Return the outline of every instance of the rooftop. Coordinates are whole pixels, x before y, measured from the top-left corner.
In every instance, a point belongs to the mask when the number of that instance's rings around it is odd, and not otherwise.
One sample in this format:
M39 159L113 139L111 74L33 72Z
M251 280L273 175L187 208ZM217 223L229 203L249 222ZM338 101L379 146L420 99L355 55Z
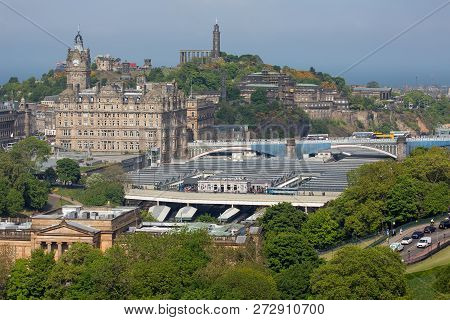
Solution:
M136 207L117 207L113 208L101 207L85 207L74 205L66 205L61 208L51 211L47 213L40 214L33 216L33 219L59 219L82 220L112 220L124 214L136 209Z

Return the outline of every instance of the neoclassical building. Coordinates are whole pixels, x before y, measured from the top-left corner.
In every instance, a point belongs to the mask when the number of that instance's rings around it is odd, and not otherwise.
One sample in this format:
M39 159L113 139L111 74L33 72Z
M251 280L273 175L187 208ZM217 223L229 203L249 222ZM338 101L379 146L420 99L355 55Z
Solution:
M46 213L33 216L29 219L8 219L4 222L0 222L0 246L7 246L13 249L16 258L26 258L30 256L32 251L40 248L50 252L54 252L56 260L74 243L87 243L104 251L112 246L116 239L122 234L126 232L132 227L137 227L140 221L139 208L135 207L119 207L115 208L95 207L90 208L79 206L68 205Z
M158 150L161 162L169 162L175 158L185 158L187 149L186 120L186 99L184 93L178 88L176 83L144 83L132 89L126 88L122 83L110 84L102 87L98 84L94 87L90 88L90 57L89 50L84 47L82 35L78 32L75 38L75 46L68 50L66 71L67 75L67 87L59 96L58 103L55 104L56 146L64 149L76 151L129 153L144 153L150 150Z

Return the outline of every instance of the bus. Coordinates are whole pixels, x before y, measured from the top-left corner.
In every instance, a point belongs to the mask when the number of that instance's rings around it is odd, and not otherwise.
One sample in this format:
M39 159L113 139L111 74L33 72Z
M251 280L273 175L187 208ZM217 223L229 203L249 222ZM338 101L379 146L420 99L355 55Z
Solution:
M305 139L306 140L327 140L329 139L329 135L327 134L308 134Z

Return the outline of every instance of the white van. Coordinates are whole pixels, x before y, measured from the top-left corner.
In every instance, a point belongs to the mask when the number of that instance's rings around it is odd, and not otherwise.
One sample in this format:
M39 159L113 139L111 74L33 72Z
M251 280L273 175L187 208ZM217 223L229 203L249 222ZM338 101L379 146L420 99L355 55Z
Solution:
M432 240L431 237L423 237L418 241L417 246L419 248L424 248L430 246L432 244Z

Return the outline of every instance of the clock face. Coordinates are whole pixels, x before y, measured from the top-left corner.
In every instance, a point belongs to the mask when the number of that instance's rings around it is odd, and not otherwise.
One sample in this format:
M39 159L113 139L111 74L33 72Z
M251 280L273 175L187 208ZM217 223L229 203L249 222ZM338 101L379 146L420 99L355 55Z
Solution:
M78 59L74 59L72 62L74 66L79 66L80 62Z

